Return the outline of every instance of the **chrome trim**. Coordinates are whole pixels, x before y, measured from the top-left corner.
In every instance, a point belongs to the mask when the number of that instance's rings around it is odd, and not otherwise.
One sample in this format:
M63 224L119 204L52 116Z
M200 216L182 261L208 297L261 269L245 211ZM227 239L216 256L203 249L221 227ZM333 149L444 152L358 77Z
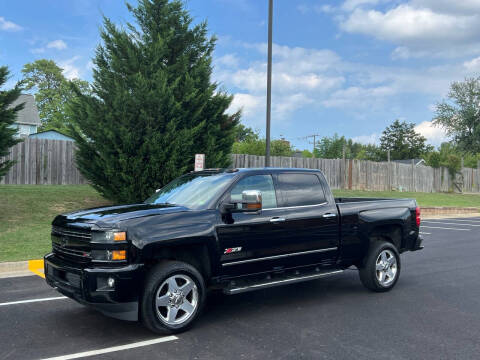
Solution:
M272 223L277 223L284 222L287 220L284 218L274 218L270 219L271 224Z
M332 218L337 216L337 214L333 213L326 213L328 214L323 214L322 217L325 218Z
M244 287L230 289L224 290L228 294L235 294L254 290L258 289L271 287L278 286L291 283L295 283L309 280L323 277L341 273L345 270L337 270L335 271L322 273L293 278L274 281L246 286Z
M267 260L272 260L277 259L294 256L310 254L315 253L321 253L331 251L338 250L338 247L331 247L333 248L318 249L300 252L284 254L272 256L251 259L236 261L221 264L223 265L221 266L228 266L248 263Z
M321 206L328 204L328 202L324 202L319 204L308 205L296 206L284 207L268 208L262 209L262 211L275 210L291 209L302 208L312 207Z

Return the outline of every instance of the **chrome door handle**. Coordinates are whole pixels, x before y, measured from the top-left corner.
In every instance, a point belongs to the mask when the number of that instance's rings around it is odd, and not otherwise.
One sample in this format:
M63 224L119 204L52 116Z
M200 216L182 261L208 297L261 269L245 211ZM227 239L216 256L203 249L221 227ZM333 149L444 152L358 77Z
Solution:
M278 217L270 219L271 224L272 223L276 223L285 222L285 218L281 218Z
M327 214L323 214L322 217L325 218L332 218L337 216L337 214L331 213L325 213Z

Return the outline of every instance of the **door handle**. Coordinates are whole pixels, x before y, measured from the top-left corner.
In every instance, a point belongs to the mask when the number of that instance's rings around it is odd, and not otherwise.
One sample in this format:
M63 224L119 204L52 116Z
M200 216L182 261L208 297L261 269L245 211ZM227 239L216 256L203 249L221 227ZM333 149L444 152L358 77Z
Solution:
M332 218L337 216L337 214L331 213L325 213L327 214L323 214L322 217L325 218Z
M285 222L285 218L275 217L273 218L271 218L270 221L272 223L276 223Z

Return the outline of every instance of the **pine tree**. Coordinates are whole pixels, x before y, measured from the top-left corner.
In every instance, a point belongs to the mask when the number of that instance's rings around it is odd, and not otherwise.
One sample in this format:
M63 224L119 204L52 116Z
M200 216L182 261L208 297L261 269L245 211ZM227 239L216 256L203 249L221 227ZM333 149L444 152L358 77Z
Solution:
M24 104L21 104L14 107L11 105L19 98L22 89L17 85L13 89L5 91L0 91L0 158L9 154L9 149L22 140L14 137L17 132L17 129L12 126L16 119L18 112L23 109ZM5 175L14 163L11 161L5 160L0 162L0 178ZM0 68L0 89L6 82L9 75L8 67L4 66Z
M215 44L215 38L209 38L205 21L193 27L192 19L179 0L140 0L137 7L127 5L135 20L134 24L127 24L126 29L118 27L105 17L101 33L102 43L97 49L94 61L92 95L81 94L69 105L73 125L71 129L78 146L77 163L80 170L99 192L108 198L120 202L135 202L143 200L177 176L193 169L194 153L205 153L207 167L224 167L230 164L230 154L240 114L229 115L225 113L233 98L219 89L217 84L211 81L212 67L212 54Z

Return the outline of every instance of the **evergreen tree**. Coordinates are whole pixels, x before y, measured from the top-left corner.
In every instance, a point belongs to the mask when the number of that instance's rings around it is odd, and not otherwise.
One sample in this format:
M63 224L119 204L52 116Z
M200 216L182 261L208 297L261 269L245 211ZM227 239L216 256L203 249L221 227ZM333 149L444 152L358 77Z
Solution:
M22 140L16 139L15 136L17 129L12 126L16 119L18 112L23 109L24 104L21 104L14 107L12 105L18 98L21 93L21 88L17 85L13 89L5 91L0 91L0 158L9 154L9 149ZM13 165L12 161L3 160L5 161L0 161L0 178L4 176ZM9 72L7 66L0 67L0 88L5 84L8 78Z
M215 38L209 38L205 21L193 27L191 18L180 0L140 0L137 7L127 5L135 20L134 24L127 24L126 29L118 27L105 17L101 33L102 43L97 49L94 61L92 95L80 93L70 104L70 112L73 125L70 129L78 145L77 164L80 170L105 197L121 202L135 202L143 200L172 179L193 169L194 153L205 153L207 167L227 167L230 163L230 155L240 114L229 115L225 113L233 98L219 90L217 84L211 82L212 64L212 54L215 44Z

